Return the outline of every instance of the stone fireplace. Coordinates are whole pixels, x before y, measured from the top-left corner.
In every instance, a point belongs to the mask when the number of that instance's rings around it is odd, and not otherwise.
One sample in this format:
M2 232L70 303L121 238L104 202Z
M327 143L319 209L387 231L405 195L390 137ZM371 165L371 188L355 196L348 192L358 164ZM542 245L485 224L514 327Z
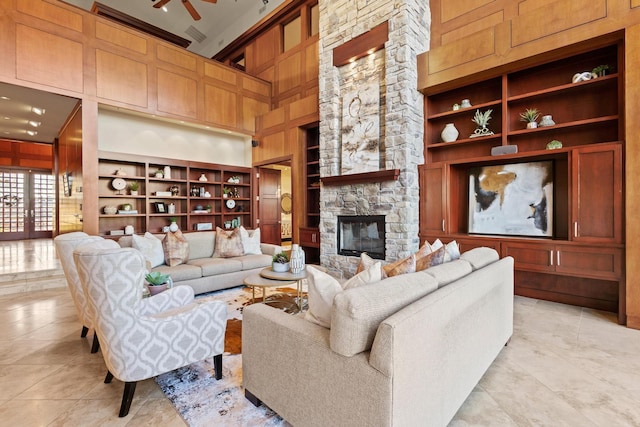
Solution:
M339 227L339 219L346 217L378 216L384 218L384 249L381 256L389 262L416 252L419 245L419 191L417 167L424 162L423 151L423 96L417 89L417 74L416 55L428 50L430 17L428 0L400 0L393 2L382 0L320 0L320 41L319 45L320 65L319 88L320 118L320 172L322 178L340 176L340 180L323 181L320 199L320 213L321 263L336 274L350 277L355 271L360 258L339 251L345 230ZM400 171L392 178L364 173L365 177L357 182L348 179L350 175L341 175L342 147L342 102L344 95L372 83L379 85L379 171L394 170ZM383 48L345 64L334 65L334 50L386 22L389 34Z
M375 259L385 259L385 217L381 215L348 216L338 215L338 222L337 233L338 251L338 255L359 257L364 252Z

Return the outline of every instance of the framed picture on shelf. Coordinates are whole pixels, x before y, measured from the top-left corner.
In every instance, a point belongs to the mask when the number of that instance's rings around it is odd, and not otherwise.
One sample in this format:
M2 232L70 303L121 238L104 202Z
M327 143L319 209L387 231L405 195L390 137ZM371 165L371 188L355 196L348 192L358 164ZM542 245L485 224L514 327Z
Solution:
M167 213L167 207L165 203L163 202L154 202L153 205L154 203L155 212L158 213Z

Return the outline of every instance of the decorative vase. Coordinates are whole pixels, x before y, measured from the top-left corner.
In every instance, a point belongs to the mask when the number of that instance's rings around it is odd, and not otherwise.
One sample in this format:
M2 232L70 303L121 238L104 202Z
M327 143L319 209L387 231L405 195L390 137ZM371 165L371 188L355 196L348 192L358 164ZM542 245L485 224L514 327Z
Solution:
M117 207L113 206L105 206L104 209L104 213L108 215L115 215L117 212Z
M168 213L171 214L175 214L176 208L174 203L170 203L168 206Z
M133 235L134 233L134 227L131 225L127 225L124 231L126 235Z
M132 196L137 196L139 194L138 191L139 190L131 190L130 192Z
M285 272L289 271L290 267L290 263L278 263L274 262L273 264L272 262L272 270L275 272Z
M305 254L301 247L297 244L293 244L292 247L290 262L290 268L292 273L295 274L302 272L305 268Z
M165 166L164 169L164 178L167 179L171 179L171 170L170 166Z
M539 124L539 126L543 127L550 126L554 126L555 124L555 122L553 120L551 115L544 115L541 120Z
M162 171L159 171L155 172L155 177L158 178L163 178L164 176L163 172Z
M172 232L174 232L178 231L179 227L177 223L174 221L175 222L171 222L169 226L169 230Z
M453 123L448 123L445 127L441 133L441 137L443 142L451 142L455 141L458 137L459 136L459 132L456 128Z
M199 181L203 182L208 181L208 180L205 174L203 172L199 178L198 177L198 181Z
M469 99L463 99L461 102L460 106L463 108L467 108L471 107L471 104Z
M161 285L147 285L150 295L153 296L158 294L164 291L168 288L168 285L169 284L165 283Z

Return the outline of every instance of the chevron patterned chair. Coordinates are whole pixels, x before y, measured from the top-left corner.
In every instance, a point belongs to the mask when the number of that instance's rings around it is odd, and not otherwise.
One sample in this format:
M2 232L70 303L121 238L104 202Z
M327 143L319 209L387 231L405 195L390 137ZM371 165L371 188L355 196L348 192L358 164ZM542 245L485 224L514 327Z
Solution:
M108 371L104 382L109 384L114 377L122 381L125 385L119 416L123 417L128 414L135 390L135 383L213 356L216 380L222 378L222 357L227 315L226 303L218 301L194 301L194 290L188 286L177 286L155 296L144 298L142 285L146 271L144 257L137 249L129 248L98 250L89 247L80 247L74 251L74 258L80 279L88 301L89 309L101 346L102 352Z

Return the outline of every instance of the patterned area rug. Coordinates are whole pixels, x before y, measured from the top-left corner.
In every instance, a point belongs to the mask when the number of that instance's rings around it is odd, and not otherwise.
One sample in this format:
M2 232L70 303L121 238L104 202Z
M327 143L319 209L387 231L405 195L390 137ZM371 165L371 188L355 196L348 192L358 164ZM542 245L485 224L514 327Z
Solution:
M242 384L241 328L242 309L251 303L251 290L242 286L199 296L203 298L225 301L228 305L228 319L225 337L225 352L223 356L223 371L221 380L215 381L212 358L158 376L155 380L189 426L291 426L263 404L258 408L245 399ZM286 301L296 292L293 288L277 288L270 293L279 292L271 298L277 301Z

